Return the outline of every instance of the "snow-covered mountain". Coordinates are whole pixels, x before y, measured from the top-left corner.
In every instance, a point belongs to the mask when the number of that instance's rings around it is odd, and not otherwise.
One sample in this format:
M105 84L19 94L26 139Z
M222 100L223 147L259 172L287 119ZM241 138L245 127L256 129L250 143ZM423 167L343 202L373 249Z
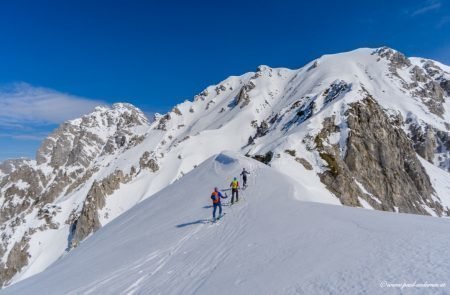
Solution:
M360 49L346 53L322 56L297 70L259 66L257 71L229 78L216 85L208 87L191 101L185 101L165 115L158 115L150 122L138 108L128 104L116 104L111 107L99 107L94 112L76 120L66 122L46 139L37 153L36 160L11 160L0 164L0 222L2 237L0 243L0 281L2 285L15 283L42 271L93 233L136 205L132 212L142 210L141 202L148 198L147 206L151 206L153 197L167 200L167 205L183 210L193 202L206 202L216 179L198 179L200 191L191 183L171 192L179 197L170 198L159 192L211 157L226 149L270 165L277 180L282 175L297 188L286 196L300 200L396 212L448 217L450 210L450 67L428 59L408 58L391 48L376 49ZM282 180L273 183L278 190L270 191L274 199L285 192ZM141 231L151 233L159 222L152 217L151 224L142 225ZM334 207L324 207L323 211L358 212ZM171 216L170 224L191 216L183 215ZM224 185L237 173L233 169L233 174L223 174ZM153 208L148 214L159 215ZM418 222L426 219L415 217ZM262 182L254 182L265 188ZM373 214L382 217L387 214Z
M226 152L207 160L180 180L126 212L99 231L70 253L39 274L3 290L4 294L238 294L384 294L401 290L387 285L397 283L438 284L432 288L421 288L419 294L430 291L434 294L448 294L448 276L450 266L447 262L450 256L448 228L450 220L413 215L396 214L298 201L306 197L314 198L315 187L306 187L276 170L236 153ZM216 224L210 223L211 203L208 197L212 184L226 189L230 177L239 173L246 166L251 172L249 187L241 193L241 199L235 206L224 206L225 217Z

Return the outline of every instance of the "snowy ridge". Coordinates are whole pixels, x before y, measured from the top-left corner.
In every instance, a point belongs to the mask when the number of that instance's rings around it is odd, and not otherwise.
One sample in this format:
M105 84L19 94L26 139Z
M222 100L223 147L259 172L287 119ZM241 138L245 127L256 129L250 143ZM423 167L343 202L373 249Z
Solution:
M303 201L371 208L388 211L445 216L450 212L450 191L446 183L450 183L450 98L449 67L430 60L404 57L401 53L389 48L364 48L345 53L323 56L296 70L261 66L254 72L228 78L216 85L209 86L192 100L181 103L166 114L156 114L151 123L140 110L129 104L116 104L111 107L97 107L92 114L65 123L44 141L34 161L11 162L0 165L0 202L2 210L1 231L6 237L0 247L4 272L0 274L0 284L16 283L42 271L64 254L96 237L98 230L130 210L143 210L140 203L162 198L160 191L183 182L184 176L209 158L225 150L255 158L270 165L278 180L284 174L282 183L293 189L287 195ZM355 135L371 134L377 130L354 130L357 108L373 112L379 110L380 116L368 119L378 126L389 125L389 132L397 131L404 139L401 143L393 142L394 150L388 152L404 158L405 166L384 167L385 162L394 162L393 158L379 158L369 172L385 169L394 175L407 170L411 174L405 175L396 187L409 186L409 193L396 192L381 195L384 183L395 178L374 182L362 177L362 168L355 165L360 159L348 159ZM197 191L198 196L208 194L212 184L205 180ZM376 148L362 145L356 148L374 158ZM349 189L342 192L331 186L333 182ZM222 176L222 181L228 181L237 171ZM16 266L16 272L11 272L7 262ZM239 159L240 165L256 165ZM176 201L166 206L178 206ZM347 166L355 169L349 174ZM419 188L413 186L423 180Z
M226 152L211 158L181 179L122 215L103 228L73 251L40 274L3 290L4 294L89 294L94 293L163 294L295 294L299 293L318 294L338 293L343 294L385 294L386 289L380 288L381 282L447 283L449 267L442 259L450 256L448 248L448 220L409 215L402 215L302 202L297 199L313 198L314 192L266 166L233 153ZM249 187L241 193L241 201L231 207L223 206L227 215L216 225L209 224L211 208L208 193L213 183L224 189L229 184L226 180L240 172L246 166L251 174ZM449 287L432 290L446 292ZM65 284L54 284L63 280ZM218 289L217 282L223 284Z

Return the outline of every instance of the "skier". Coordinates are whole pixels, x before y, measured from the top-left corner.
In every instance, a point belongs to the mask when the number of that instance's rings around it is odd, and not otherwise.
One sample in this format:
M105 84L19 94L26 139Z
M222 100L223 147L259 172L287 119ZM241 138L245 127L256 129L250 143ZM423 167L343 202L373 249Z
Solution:
M211 194L211 198L213 202L213 221L217 220L216 219L215 214L216 216L216 210L218 206L219 208L219 215L217 219L220 219L222 215L222 209L221 202L221 198L228 198L225 196L223 196L221 192L219 192L217 187L215 187L213 193Z
M232 195L231 204L234 204L234 198L236 194L236 202L240 201L239 200L238 194L239 184L239 183L236 177L235 176L233 180L230 185L230 186L232 190Z
M243 170L240 175L242 176L243 182L243 187L246 188L247 186L247 174L250 174L244 167Z

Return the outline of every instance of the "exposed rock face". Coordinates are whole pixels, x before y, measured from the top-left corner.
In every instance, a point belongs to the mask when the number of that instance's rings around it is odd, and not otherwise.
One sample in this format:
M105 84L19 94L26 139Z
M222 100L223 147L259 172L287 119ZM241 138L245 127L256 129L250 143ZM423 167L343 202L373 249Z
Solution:
M300 157L296 157L296 151L294 150L286 150L284 151L287 155L288 154L293 157L294 157L295 161L296 161L304 166L303 167L307 170L313 170L313 166L305 159Z
M37 216L38 219L44 219L49 228L54 229L58 229L59 225L56 221L55 223L53 219L60 211L61 213L61 207L58 206L53 204L48 204L43 207L39 209Z
M180 111L178 107L176 107L172 109L172 112L179 116L182 116L182 112Z
M29 255L27 251L29 247L28 241L28 237L25 235L20 242L15 243L8 255L7 259L5 264L0 261L0 286L6 285L8 281L12 279L15 274L21 270L24 266L28 264Z
M153 182L150 191L157 190L183 175L204 160L205 154L218 153L223 148L234 150L279 169L279 161L294 161L293 168L312 170L320 173L321 180L345 205L356 206L370 204L374 209L424 214L435 213L442 216L449 213L440 205L417 155L450 172L450 157L448 99L450 88L450 74L432 61L409 59L402 54L389 48L382 48L374 51L365 49L358 52L320 58L309 67L296 70L259 67L256 72L230 78L219 84L209 87L190 101L179 104L165 115L155 114L153 123L149 124L143 113L131 105L117 104L111 108L99 107L94 112L79 119L66 122L46 139L37 153L37 161L23 160L6 161L0 165L0 258L0 283L6 282L28 263L28 255L40 255L33 246L39 237L33 233L44 231L51 237L51 229L65 230L69 248L75 246L121 212L119 200L107 197L132 179ZM147 196L137 195L130 206ZM377 94L376 103L366 88ZM435 189L442 199L442 190ZM207 153L202 145L208 145ZM308 172L310 177L319 176ZM150 194L142 190L139 194ZM380 105L390 108L385 110Z
M159 166L157 162L156 157L152 154L150 152L146 151L140 159L140 168L143 169L148 169L152 171L153 172L155 172L159 170Z
M295 123L299 124L303 122L312 117L315 106L315 102L314 101L310 101L312 102L303 105L297 113L297 116L295 120Z
M326 104L336 99L341 95L347 92L351 89L351 85L342 80L338 81L336 81L331 84L330 87L325 90L323 94L324 98L324 103Z
M440 83L440 87L446 92L447 96L450 96L450 80L442 80Z
M393 69L398 68L407 67L411 66L411 62L410 61L406 56L399 52L390 48L386 47L382 47L374 52L374 54L377 54L382 58L389 60Z
M272 151L268 151L266 154L262 155L256 155L252 156L252 158L263 163L267 165L269 165L272 160L273 156L273 152Z
M434 78L435 77L440 76L442 73L442 69L439 68L434 62L430 61L426 61L424 64L424 68L428 75Z
M301 164L303 165L306 170L313 170L313 167L306 159L298 157L295 157L295 161L296 161Z
M261 137L267 134L269 130L269 126L265 120L263 120L259 126L257 128L255 138L257 137Z
M41 197L47 198L50 193L54 190L43 193L42 183L46 184L46 178L41 171L37 171L28 165L22 165L7 176L3 178L0 187L2 189L3 203L0 209L0 224L17 215L23 212L29 208L31 204L39 202ZM24 188L20 188L16 183L21 183L26 186Z
M413 145L417 153L428 161L433 162L434 158L434 154L437 144L435 136L432 128L428 127L424 131L420 126L414 125L410 125L410 131L412 135L412 139L414 143Z
M142 112L130 104L115 104L112 108L98 107L94 112L79 119L66 122L57 129L43 142L36 155L36 161L22 160L16 160L6 161L0 165L0 224L2 232L2 238L0 242L1 256L6 263L0 267L0 285L5 284L28 263L28 242L35 232L59 228L60 224L55 221L55 216L61 212L59 207L52 203L59 197L66 196L77 190L89 180L99 169L93 161L102 155L113 154L139 144L145 138L140 134L135 134L135 128L141 126L148 126L148 120ZM97 229L93 211L88 210L101 208L101 199L95 187L87 198L93 201L94 207L86 205L76 237L80 239L90 233L82 230L87 228ZM129 180L122 174L114 174L110 181L104 180L99 184L100 188L108 194L120 183ZM35 218L37 224L26 231L17 230L27 219ZM4 233L5 229L9 229L9 234ZM13 245L14 241L22 241Z
M445 111L443 105L445 101L444 96L444 91L436 81L431 81L426 83L422 87L418 87L414 92L413 90L413 95L420 97L425 104L431 112L437 115L442 117Z
M251 80L250 82L242 87L236 99L235 104L236 105L240 105L241 109L242 108L249 104L250 100L250 98L248 92L255 88L256 87L254 83Z
M443 214L441 205L433 200L432 196L434 192L428 176L417 157L415 152L408 138L401 128L392 124L389 118L372 98L368 97L361 102L354 103L348 111L348 126L350 130L346 144L347 150L346 154L342 157L338 146L326 144L328 138L332 133L339 132L339 127L334 125L334 118L328 119L324 124L324 129L315 137L316 148L322 158L327 164L327 170L321 176L322 182L326 184L329 189L338 196L343 204L353 206L361 205L357 197L363 198L374 208L387 211L398 211L407 213L430 214L424 209L425 205L431 208L439 215Z
M224 85L220 85L216 87L215 90L217 95L218 95L222 92L226 91L226 87Z
M148 124L148 120L142 112L129 104L115 104L112 110L100 107L97 108L95 112L80 119L67 122L63 124L45 140L39 149L36 155L36 160L38 165L46 163L55 169L65 165L81 165L84 167L88 167L91 161L100 154L109 138L109 136L102 138L98 130L103 129L108 131L113 134L112 138L117 138L118 144L124 146L124 133L127 133L128 129L136 126ZM111 152L111 147L107 147L108 152Z
M414 66L412 70L411 71L412 76L412 80L418 82L427 82L428 80L428 79L425 73L422 68L418 67L419 66Z
M104 208L107 196L112 194L115 190L119 189L121 183L127 183L131 179L129 175L125 175L121 170L119 170L99 182L95 181L94 182L85 200L79 217L74 222L72 228L73 232L73 236L70 242L70 247L75 247L84 239L92 233L98 230L101 226L98 215L98 211Z
M29 160L21 159L13 159L11 160L7 160L3 162L0 163L0 172L4 173L5 174L9 174L11 173L20 167L29 163ZM1 178L1 173L0 176Z
M445 170L450 172L450 132L446 131L439 130L429 125L423 127L416 124L410 124L409 126L410 136L413 143L413 147L419 155L428 161ZM410 123L407 118L406 123Z
M445 111L443 105L445 102L444 94L448 86L442 76L445 72L431 61L425 63L424 66L425 71L417 65L410 70L411 78L415 83L407 84L404 79L403 80L396 70L411 66L411 61L402 54L390 48L384 47L375 51L374 54L378 54L382 58L389 60L391 74L399 78L406 90L410 91L413 96L420 97L424 104L428 107L429 111L441 117L442 117Z
M162 117L159 121L158 125L157 125L156 129L165 131L167 130L166 127L167 121L171 120L171 118L170 114L166 114L166 115Z

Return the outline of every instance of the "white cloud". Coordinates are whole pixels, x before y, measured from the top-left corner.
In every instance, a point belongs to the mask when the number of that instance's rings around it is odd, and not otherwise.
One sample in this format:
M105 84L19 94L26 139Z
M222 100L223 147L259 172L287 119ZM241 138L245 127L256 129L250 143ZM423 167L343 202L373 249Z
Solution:
M0 138L10 138L19 140L23 140L42 141L47 135L47 133L35 132L37 133L22 133L24 134L18 133L19 134L11 133L2 133L0 134Z
M430 12L431 11L437 10L441 8L441 1L437 0L427 0L429 1L425 1L424 5L421 7L411 12L410 14L412 17L426 13Z
M93 100L59 92L51 89L40 87L35 87L26 83L17 83L7 87L0 88L0 126L6 128L17 128L24 127L34 122L42 124L58 124L69 119L74 119L93 110L94 107L105 103L98 100Z

